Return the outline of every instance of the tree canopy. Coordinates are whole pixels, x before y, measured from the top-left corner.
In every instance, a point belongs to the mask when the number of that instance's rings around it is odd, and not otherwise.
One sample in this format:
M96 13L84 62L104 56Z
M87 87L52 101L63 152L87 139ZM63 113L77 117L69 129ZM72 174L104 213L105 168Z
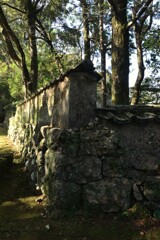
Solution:
M114 104L136 104L140 101L143 102L141 91L141 87L145 79L146 68L150 70L146 79L150 79L150 85L152 86L152 77L157 80L160 65L159 54L160 53L159 2L151 0L82 0L50 0L46 1L42 0L0 0L0 61L1 69L0 76L1 90L5 81L5 93L9 92L11 98L18 100L29 96L38 90L36 89L41 87L84 59L91 59L95 63L97 70L101 72L102 76L101 86L102 104L104 106L110 102ZM138 71L132 78L135 82L133 96L129 96L129 85L130 67L136 63L138 67ZM137 56L133 63L131 59L136 52ZM111 62L111 68L109 63L107 62Z

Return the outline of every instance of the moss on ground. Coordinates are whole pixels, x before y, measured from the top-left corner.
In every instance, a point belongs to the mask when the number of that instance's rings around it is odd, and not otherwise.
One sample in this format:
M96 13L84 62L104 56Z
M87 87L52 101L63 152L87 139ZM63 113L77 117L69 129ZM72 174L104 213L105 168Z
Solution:
M15 159L8 172L4 174L0 174L0 192L1 190L0 199L0 240L77 240L160 240L160 222L152 218L148 212L139 205L137 205L122 214L107 214L103 216L98 215L95 217L85 216L79 213L78 215L66 215L62 211L60 215L55 212L50 213L45 201L39 204L37 203L38 194L33 187L26 172L23 171L23 164ZM6 153L15 152L13 145L6 136L6 129L0 129L0 153L3 157Z
M4 156L6 154L8 155L10 153L16 152L17 150L15 146L7 136L7 127L3 126L4 127L0 126L0 156Z

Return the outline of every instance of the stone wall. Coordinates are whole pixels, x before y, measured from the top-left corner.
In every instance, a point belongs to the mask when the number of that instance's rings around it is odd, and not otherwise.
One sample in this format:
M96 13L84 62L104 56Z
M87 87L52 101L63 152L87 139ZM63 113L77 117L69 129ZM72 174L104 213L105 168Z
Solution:
M136 118L128 123L116 122L109 118L103 118L97 114L97 118L82 129L77 129L43 128L41 130L44 137L40 145L46 147L39 149L39 163L44 156L44 182L45 190L53 207L60 209L74 210L80 209L85 211L114 212L119 212L127 209L137 202L141 202L151 210L159 209L160 199L160 137L159 122L155 119L146 118L142 120L142 116L139 115L140 119Z
M46 126L64 128L71 128L80 127L87 123L92 119L95 118L96 98L96 93L97 77L93 73L81 72L77 72L73 70L58 80L50 84L29 99L18 105L16 111L15 116L10 118L9 129L9 135L13 140L20 150L26 150L26 146L29 146L29 141L31 145L38 146L41 136L40 129L42 126Z
M85 211L112 212L118 212L126 210L136 202L140 202L145 205L153 211L160 207L160 109L152 107L111 107L104 109L96 109L96 79L93 74L72 72L67 76L65 76L63 81L59 81L44 89L35 96L17 107L17 111L15 117L10 120L9 134L15 142L21 149L26 168L30 175L32 180L47 196L53 208L74 211L81 210Z

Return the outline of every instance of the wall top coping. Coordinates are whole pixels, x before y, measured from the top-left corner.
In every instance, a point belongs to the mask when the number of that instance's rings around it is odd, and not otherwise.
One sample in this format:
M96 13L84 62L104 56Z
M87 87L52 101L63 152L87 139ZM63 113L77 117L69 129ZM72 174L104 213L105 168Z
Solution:
M121 105L117 106L109 106L105 108L97 108L96 111L96 116L99 118L111 121L118 124L124 124L132 122L143 122L141 123L153 121L160 122L160 105L153 105L149 106L145 105L133 106L126 105L120 106Z

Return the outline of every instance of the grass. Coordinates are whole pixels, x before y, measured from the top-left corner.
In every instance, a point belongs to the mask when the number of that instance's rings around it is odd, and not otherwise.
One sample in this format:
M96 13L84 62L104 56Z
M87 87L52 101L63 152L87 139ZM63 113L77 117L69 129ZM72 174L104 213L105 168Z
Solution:
M65 240L160 240L160 222L157 220L151 217L150 213L142 206L138 204L125 212L117 214L108 214L102 215L98 214L93 217L80 214L76 215L67 215L63 212L57 215L57 214L54 210L51 214L45 202L38 204L36 200L38 196L38 194L30 183L29 177L23 170L23 165L16 160L8 173L0 175L0 239L11 240ZM7 130L0 127L0 155L6 154L8 152L14 152L13 144L8 139L6 135Z
M7 132L7 128L5 127L0 127L0 136L6 136Z
M7 127L1 126L0 127L0 156L2 156L6 154L12 153L17 151L16 147L15 146L11 141L7 136Z

